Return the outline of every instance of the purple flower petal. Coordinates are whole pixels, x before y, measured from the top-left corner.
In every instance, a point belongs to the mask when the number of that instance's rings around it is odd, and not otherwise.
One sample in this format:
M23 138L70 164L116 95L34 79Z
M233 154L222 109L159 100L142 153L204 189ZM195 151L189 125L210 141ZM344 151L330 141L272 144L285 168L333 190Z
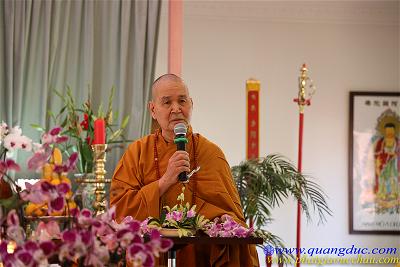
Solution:
M134 255L141 251L145 250L145 246L143 244L139 243L133 243L133 244L129 246L127 250L128 250L128 256L131 258L133 258Z
M19 218L16 212L17 211L13 209L13 210L10 211L7 216L7 225L10 226L19 226L20 222L19 223Z
M7 247L8 245L6 241L2 242L0 244L0 256L3 257L8 253L7 251Z
M50 206L52 210L59 211L63 210L63 209L65 205L65 198L60 196L50 202Z
M50 154L41 152L37 152L31 157L30 157L27 163L28 167L28 169L33 170L37 170L41 168L46 164Z
M135 233L138 233L140 230L140 222L135 220L130 222L129 223L129 230Z
M117 239L121 239L125 234L131 232L127 229L122 229L118 231L117 231L116 235Z
M35 251L38 249L38 245L35 242L31 241L27 241L24 245L24 249L28 251L34 252Z
M84 231L80 233L81 239L84 244L89 245L93 242L94 237L92 232L88 231Z
M151 240L159 240L161 237L160 232L158 230L154 229L153 232L152 230L150 236Z
M68 243L75 243L75 242L77 238L77 234L75 230L67 230L62 233L62 237L63 241L64 241Z
M76 152L72 153L68 160L68 170L72 170L76 168L75 167L78 161L78 154L79 153Z
M148 251L146 251L147 258L146 259L144 263L143 262L143 267L150 267L154 266L155 260L153 255Z
M92 213L88 208L87 210L86 208L82 210L80 214L82 216L88 218L92 218Z
M67 172L68 171L68 167L64 165L57 165L55 166L53 171L59 174L63 172Z
M132 240L132 243L143 243L143 239L140 235L136 234Z
M62 128L57 126L58 127L53 127L55 128L51 129L49 133L51 134L49 135L55 136L59 134L61 132Z
M160 251L162 252L166 252L167 251L173 246L173 242L169 239L162 238L161 241Z
M56 248L55 244L51 241L45 241L41 243L40 244L39 246L40 248L43 252L45 256L47 256L52 255Z
M67 142L69 138L67 137L69 136L59 136L58 138L57 136L55 142L58 144L62 143Z
M68 183L63 183L65 182L58 184L56 187L57 192L60 194L64 195L68 193L70 191L71 187Z
M10 170L20 171L20 167L15 161L11 159L7 159L6 161L7 169Z
M51 192L50 191L55 189L55 186L46 181L43 181L41 184L41 190L45 193Z
M28 191L31 190L31 189L33 185L27 182L25 182L25 187Z
M31 265L31 264L33 260L33 256L30 252L26 251L18 251L16 254L17 259L18 259L27 266Z

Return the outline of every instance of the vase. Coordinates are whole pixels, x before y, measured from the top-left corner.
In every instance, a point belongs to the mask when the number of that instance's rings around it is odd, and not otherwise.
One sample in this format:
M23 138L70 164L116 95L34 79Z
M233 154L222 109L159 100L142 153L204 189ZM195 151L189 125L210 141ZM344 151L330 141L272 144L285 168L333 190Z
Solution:
M77 183L77 188L74 194L74 200L81 209L85 208L90 210L95 212L94 205L96 197L95 195L96 185L96 184L92 182L87 182L96 178L94 173L77 173L79 174L74 174L75 178L75 182Z
M179 232L178 229L166 228L161 228L159 231L162 236L167 237L177 237L179 236ZM197 232L194 230L184 229L186 232L188 234L184 236L195 236L193 235Z

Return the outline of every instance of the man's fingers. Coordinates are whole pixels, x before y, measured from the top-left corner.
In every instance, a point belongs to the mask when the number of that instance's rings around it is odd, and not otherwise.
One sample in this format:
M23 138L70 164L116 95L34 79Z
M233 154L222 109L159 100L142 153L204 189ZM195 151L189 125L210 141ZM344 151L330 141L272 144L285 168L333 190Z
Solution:
M171 162L176 161L185 160L189 162L190 161L189 154L185 151L178 151L173 154L173 155L170 159ZM176 153L178 152L185 152L183 153Z

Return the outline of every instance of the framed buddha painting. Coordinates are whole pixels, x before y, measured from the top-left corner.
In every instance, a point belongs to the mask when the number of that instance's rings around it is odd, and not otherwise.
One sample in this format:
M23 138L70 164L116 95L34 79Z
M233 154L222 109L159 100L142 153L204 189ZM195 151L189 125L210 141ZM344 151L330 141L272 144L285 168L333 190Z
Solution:
M400 234L400 111L400 92L350 92L349 159L349 230L351 234Z

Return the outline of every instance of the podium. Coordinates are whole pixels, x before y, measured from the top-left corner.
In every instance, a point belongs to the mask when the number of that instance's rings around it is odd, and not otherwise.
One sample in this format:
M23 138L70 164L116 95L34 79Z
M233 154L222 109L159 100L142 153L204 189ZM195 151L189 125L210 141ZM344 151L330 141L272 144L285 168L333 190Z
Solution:
M258 237L248 237L244 238L234 237L211 237L204 235L198 235L190 237L165 237L173 241L173 246L168 252L168 267L176 267L176 251L184 247L189 244L193 244L194 245L198 244L207 245L229 245L252 244L263 244L263 239Z

